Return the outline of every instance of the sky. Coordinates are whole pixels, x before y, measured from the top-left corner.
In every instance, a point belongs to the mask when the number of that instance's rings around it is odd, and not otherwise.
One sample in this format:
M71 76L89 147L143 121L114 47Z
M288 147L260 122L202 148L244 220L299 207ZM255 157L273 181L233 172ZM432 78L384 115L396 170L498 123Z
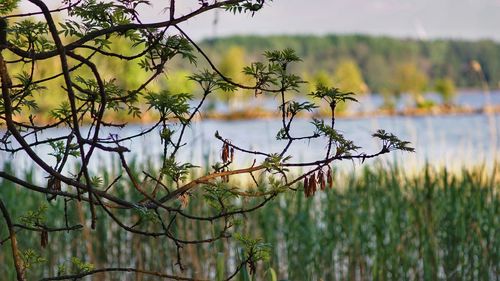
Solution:
M274 0L265 4L265 8L253 16L247 15L233 15L223 11L207 13L183 25L187 33L198 40L215 36L223 36L237 34L314 34L320 35L334 33L354 33L400 37L407 37L423 39L446 38L475 40L480 39L492 39L500 42L500 0L308 0ZM169 3L165 0L151 0L155 7L142 10L147 21L161 20L168 16L157 4ZM197 0L178 0L179 7L177 15L181 15L197 7ZM45 0L52 7L56 7L60 1L54 0ZM29 4L23 4L22 9L31 10Z

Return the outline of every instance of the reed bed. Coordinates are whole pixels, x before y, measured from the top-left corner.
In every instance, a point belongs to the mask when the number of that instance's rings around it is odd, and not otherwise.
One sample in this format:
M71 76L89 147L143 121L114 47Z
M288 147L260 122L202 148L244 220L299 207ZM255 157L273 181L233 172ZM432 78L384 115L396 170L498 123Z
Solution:
M436 169L429 166L410 176L402 168L373 165L351 172L335 174L335 187L306 199L299 185L299 192L289 192L278 197L263 208L241 218L233 231L261 238L272 246L270 261L259 264L253 280L500 280L500 169L469 168L451 173L444 169ZM151 270L202 278L216 279L222 271L230 272L236 265L241 249L235 240L225 240L199 246L185 245L181 251L185 270L181 273L176 263L176 246L169 241L147 237L142 237L121 231L103 212L99 213L98 225L95 231L89 231L89 212L76 202L65 202L59 199L49 205L43 197L14 187L12 183L4 181L0 183L0 194L16 222L29 210L36 210L42 203L48 206L45 215L51 227L64 226L66 222L60 219L66 204L69 224L84 224L81 231L50 233L48 248L41 249L39 234L21 231L17 234L21 249L31 249L46 260L42 263L33 265L28 274L31 281L43 276L56 275L63 265L67 271L76 266L72 258L91 263L97 268L104 266L134 266ZM222 228L218 223L178 220L173 234L190 239L198 239L216 233ZM9 241L0 245L0 274L6 280L14 280ZM191 197L185 212L201 214L213 212L209 207L201 202L203 194L199 192ZM144 276L121 274L109 274L96 277L92 280L151 280ZM140 215L136 210L123 210L118 215L130 223L137 220ZM125 182L113 188L127 196L138 196ZM122 171L112 167L107 170L106 184ZM0 227L0 240L8 236L5 227ZM247 274L240 274L234 280L249 280ZM27 180L34 178L34 171L24 173ZM241 205L256 203L235 199ZM137 174L142 169L136 165Z
M444 170L434 171L428 166L421 173L407 178L402 171L396 168L388 170L376 168L365 168L359 175L351 174L337 181L337 188L314 199L308 200L299 195L282 199L280 203L270 205L251 222L258 222L265 241L272 241L275 246L274 268L279 270L278 275L291 280L500 280L500 216L499 183L495 172L488 175L480 169L463 170L461 174L451 174ZM267 217L280 218L276 221ZM276 239L281 234L283 239Z

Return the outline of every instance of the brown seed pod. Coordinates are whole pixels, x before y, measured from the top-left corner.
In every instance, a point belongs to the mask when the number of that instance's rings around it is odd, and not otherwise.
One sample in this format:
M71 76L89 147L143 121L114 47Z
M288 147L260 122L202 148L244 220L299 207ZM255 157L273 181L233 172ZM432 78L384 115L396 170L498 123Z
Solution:
M318 172L317 179L320 185L321 190L325 190L326 187L324 175L322 170L320 169Z
M42 230L40 236L41 240L40 244L42 248L46 248L46 247L48 243L48 232L46 230Z
M304 177L304 183L303 185L305 197L309 197L309 189L308 178L306 177Z
M312 197L315 194L316 190L316 178L314 174L312 176L311 175L309 179L310 191L311 191L310 193Z
M54 189L58 191L61 191L61 180L57 179L55 179L54 185Z
M189 201L190 197L189 194L185 193L183 194L181 194L178 198L181 203L182 207L184 207L184 208L188 206L190 199Z
M47 185L47 189L57 191L61 191L61 182L59 179L55 179L57 178L50 176L52 177L49 177ZM46 196L48 201L50 202L51 200L55 199L57 195L53 194L47 194Z
M226 163L228 161L229 155L229 149L227 143L224 143L222 149L222 156L221 156L223 163Z
M230 161L233 162L234 158L234 148L231 148L230 151Z
M330 189L333 188L333 183L332 172L330 167L328 167L327 176L327 182L328 186Z

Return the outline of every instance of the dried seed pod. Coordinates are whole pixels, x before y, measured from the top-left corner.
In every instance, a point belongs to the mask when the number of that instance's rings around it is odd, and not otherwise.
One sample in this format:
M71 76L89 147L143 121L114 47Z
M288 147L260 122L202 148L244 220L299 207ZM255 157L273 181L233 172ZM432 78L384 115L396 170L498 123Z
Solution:
M303 185L305 197L309 197L309 189L308 178L306 177L304 177L304 183Z
M46 248L46 247L48 243L48 232L46 230L42 230L40 236L41 240L40 244L42 248Z
M324 175L322 170L320 169L318 172L317 179L320 185L321 190L325 190L326 187Z
M184 208L188 206L189 201L190 197L189 199L189 194L185 193L183 194L181 194L178 198L181 203L182 207L184 207Z
M224 164L225 163L228 161L229 155L229 149L227 144L225 143L224 142L222 149L222 153L221 157Z
M57 191L61 191L61 182L59 179L55 179L57 178L50 176L47 183L47 189ZM47 193L46 197L49 202L56 198L57 195Z
M234 158L234 148L231 148L230 151L230 161L233 162Z
M327 176L327 182L328 186L330 189L333 188L333 180L332 175L333 177L332 172L330 166L328 167Z
M309 178L310 194L313 196L315 194L316 190L316 178L314 174Z
M229 149L227 144L226 143L224 147L224 151L225 157L224 162L228 162L229 156Z
M54 185L54 189L58 191L61 191L61 180L57 179L55 179Z

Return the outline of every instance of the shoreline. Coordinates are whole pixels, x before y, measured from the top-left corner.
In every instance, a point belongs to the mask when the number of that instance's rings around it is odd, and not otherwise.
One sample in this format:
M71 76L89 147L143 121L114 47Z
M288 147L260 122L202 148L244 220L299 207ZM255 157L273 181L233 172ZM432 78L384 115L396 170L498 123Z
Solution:
M336 112L335 119L357 119L368 118L391 117L399 116L404 117L444 116L462 116L482 114L487 115L495 115L500 114L500 103L479 108L474 108L466 106L436 106L429 108L407 108L399 110L389 109L377 109L372 111L354 112ZM244 110L236 110L225 112L203 112L198 115L192 120L196 122L203 120L234 121L246 120L279 119L282 117L281 112L267 110L257 107L252 107ZM121 116L106 116L103 121L108 124L112 124L117 126L154 123L157 117L156 114L149 112L144 112L141 118L124 118ZM296 118L327 118L331 116L325 112L316 111L314 112L305 112L297 115ZM43 125L56 121L38 116L34 121L34 125ZM31 124L29 120L15 116L13 121ZM1 123L0 128L6 128L5 123ZM90 122L84 120L83 124L90 124Z
M400 110L378 109L368 112L336 112L335 117L339 119L357 119L375 117L384 117L395 116L410 117L433 116L447 116L470 115L483 114L487 115L494 114L500 114L500 104L498 105L492 105L480 108L464 107L436 106L426 109L412 108L408 108ZM267 119L281 119L281 113L257 108L249 108L251 109L233 111L225 113L213 112L202 114L202 119L207 119L227 121L240 120ZM308 112L297 115L297 118L308 118L312 117L321 118L330 117L328 114L320 112Z

